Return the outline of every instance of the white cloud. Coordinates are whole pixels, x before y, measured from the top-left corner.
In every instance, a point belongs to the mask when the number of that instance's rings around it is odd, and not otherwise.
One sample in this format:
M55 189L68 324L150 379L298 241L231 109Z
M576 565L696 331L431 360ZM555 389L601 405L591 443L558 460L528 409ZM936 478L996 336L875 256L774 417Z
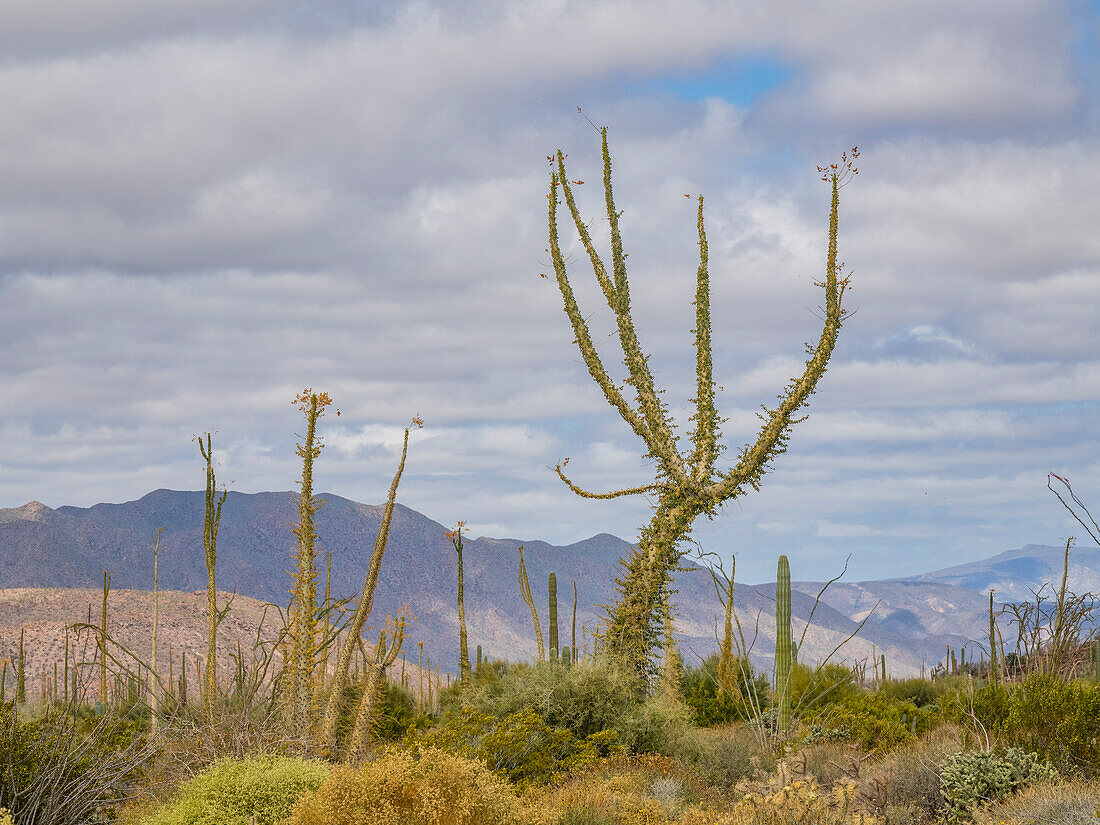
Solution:
M691 340L697 247L693 195L706 195L715 355L730 460L760 426L753 413L802 371L802 342L818 337L829 198L813 167L858 142L861 173L840 195L840 256L854 272L849 317L817 396L761 490L733 503L694 534L712 548L753 547L740 570L772 576L775 553L789 550L824 568L845 548L859 548L863 570L1004 549L1001 543L1043 539L1060 521L1032 482L1051 466L1095 486L1100 371L1095 310L1100 259L1095 77L1075 76L1070 47L1080 10L1041 2L899 5L863 0L825 16L804 0L734 5L704 0L496 3L151 3L114 0L99 4L8 2L0 10L0 101L6 120L0 135L0 377L0 497L13 506L35 497L54 505L134 498L155 487L198 488L202 469L190 436L210 428L235 490L290 489L296 477L294 395L307 385L331 392L344 416L327 419L318 486L375 504L385 498L406 424L419 412L427 426L413 434L399 500L447 524L462 518L482 531L568 543L602 530L633 539L651 511L646 499L578 500L549 468L568 455L576 483L593 491L632 486L653 477L644 449L592 383L574 345L546 259L546 154L562 146L593 234L607 249L597 136L575 107L609 128L638 333L669 406L686 426L694 375ZM679 99L659 81L763 53L790 71L790 80L749 106ZM611 318L570 228L562 226L572 281L610 372L622 378Z

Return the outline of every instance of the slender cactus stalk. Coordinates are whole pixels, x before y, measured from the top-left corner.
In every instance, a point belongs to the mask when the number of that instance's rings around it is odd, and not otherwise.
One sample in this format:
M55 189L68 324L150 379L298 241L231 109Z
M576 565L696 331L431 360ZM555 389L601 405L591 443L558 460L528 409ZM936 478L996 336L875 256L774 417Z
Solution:
M208 717L212 719L213 711L212 703L216 694L216 645L217 629L223 614L218 611L216 600L216 547L222 507L227 496L227 490L223 489L220 496L216 496L216 481L213 465L213 454L210 433L206 433L206 443L204 447L202 437L198 438L200 452L206 463L206 486L203 540L208 577L207 598L208 625L207 658L204 697Z
M107 667L107 603L111 577L105 569L104 572L101 615L101 624L99 636L100 675L99 688L99 700L106 706L108 702Z
M575 662L577 659L577 636L576 632L577 626L576 618L577 606L577 589L575 579L573 582L573 591L574 595L572 615L571 650L572 661Z
M786 555L781 555L778 560L776 594L776 621L777 631L775 659L775 683L779 714L779 730L786 731L790 721L791 695L790 684L791 662L791 580L789 562Z
M730 696L736 698L740 696L740 691L738 686L737 669L733 654L733 583L737 559L733 558L731 562L731 570L726 588L724 603L725 614L723 639L720 644L717 668L718 683Z
M458 564L457 575L457 598L459 629L459 660L461 681L465 684L470 683L470 662L468 652L466 617L465 611L464 588L463 545L461 531L465 525L465 521L459 521L454 530L444 533L452 543L456 551Z
M26 704L26 685L25 674L26 660L24 642L24 630L21 626L18 654L16 677L16 696L15 701L17 706Z
M159 546L162 534L165 528L161 527L154 531L150 539L153 545L154 565L153 579L154 585L153 595L154 599L150 666L152 679L149 687L150 691L149 701L150 709L150 724L152 733L156 734L159 728L160 722L159 716L161 701L161 693L157 665L157 652L159 617L159 573L158 569L159 555Z
M403 446L399 465L391 484L381 523L360 597L354 615L347 627L348 635L342 648L334 670L331 687L322 721L320 743L322 748L334 756L336 750L336 737L341 697L347 684L349 667L354 653L361 639L366 620L373 606L373 600L393 514L397 490L405 465L408 445L409 429L405 428ZM423 427L423 421L417 415L412 422L418 427Z
M315 514L323 503L313 497L313 465L323 446L316 434L316 423L332 400L326 392L316 393L307 388L292 401L305 416L307 428L304 443L296 445L296 451L303 463L298 511L299 519L293 530L297 540L296 544L292 614L292 644L289 664L290 718L300 737L308 736L313 698L317 648L317 587Z
M645 445L647 457L657 462L655 482L606 493L588 492L572 482L563 472L567 458L555 468L560 478L578 496L604 499L643 493L657 494L654 516L639 535L638 549L622 562L626 574L617 580L619 597L609 610L605 645L631 662L642 677L652 672L651 651L660 644L660 595L683 554L678 546L689 537L693 521L700 515L712 516L721 504L759 486L770 461L784 452L790 431L825 371L845 314L841 302L849 280L839 278L836 251L839 189L856 170L853 164L859 150L843 155L843 166L818 167L833 188L825 281L825 316L819 342L811 349L802 375L791 380L774 409L766 409L766 419L754 443L744 446L737 464L722 473L714 465L721 451L711 355L711 330L707 242L703 218L703 198L699 196L696 223L700 253L697 274L695 335L697 387L691 452L681 455L667 405L663 403L635 331L619 219L611 184L611 163L606 128L601 130L604 194L611 239L611 274L600 256L575 201L572 187L561 150L550 158L552 165L548 203L549 249L564 307L585 365L607 400ZM632 407L603 365L570 283L558 232L559 189L610 310L615 316L620 347L636 402Z
M557 582L555 572L550 572L548 579L549 607L549 650L550 662L557 663L559 656L559 646L557 612Z
M424 687L423 654L423 641L418 641L418 681L417 704L417 710L421 715L424 711Z
M345 756L345 762L355 764L361 760L366 750L376 707L379 702L387 668L394 662L402 647L406 622L405 614L401 613L396 618L390 617L389 627L380 631L379 640L369 665L365 684ZM390 641L387 646L387 635Z
M545 649L539 620L530 587L523 556L523 549L522 545L518 548L519 558L519 581L522 597L531 610L538 653L538 662L546 661Z
M66 627L63 632L64 634L64 670L63 674L64 682L63 686L65 703L68 704L70 696L69 687L69 637L68 628Z

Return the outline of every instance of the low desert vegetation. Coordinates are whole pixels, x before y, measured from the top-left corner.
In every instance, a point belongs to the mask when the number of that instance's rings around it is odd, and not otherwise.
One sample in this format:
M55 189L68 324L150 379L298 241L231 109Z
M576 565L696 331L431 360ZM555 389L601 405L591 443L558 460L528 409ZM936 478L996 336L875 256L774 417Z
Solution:
M572 491L587 498L652 493L655 513L625 564L618 595L591 643L565 623L551 572L545 637L520 550L517 585L530 610L539 658L529 663L470 656L464 599L462 521L448 534L457 554L457 679L445 679L421 649L395 666L415 630L408 611L368 624L408 445L406 436L362 590L355 599L331 594L331 556L323 596L319 593L313 479L324 442L318 424L332 398L308 388L292 401L306 419L290 604L269 606L276 620L225 669L215 659L217 635L228 608L216 591L218 525L226 495L218 494L212 438L198 439L207 474L203 548L208 568L207 659L158 667L156 606L150 653L125 649L111 635L105 570L101 615L67 630L84 639L86 655L66 656L34 697L27 693L23 641L15 658L0 663L0 825L599 825L870 825L1092 821L1100 776L1100 658L1090 597L1061 587L995 613L991 597L986 656L951 652L927 679L891 680L884 660L804 662L792 624L790 561L777 559L775 656L770 668L754 657L733 608L734 576L716 567L713 580L725 621L717 653L699 662L685 662L675 644L669 583L694 519L758 486L825 371L845 313L840 304L848 283L836 263L839 189L854 174L857 151L820 171L832 189L822 331L801 375L794 377L732 469L715 469L720 448L711 359L709 288L702 197L696 210L700 257L695 299L697 391L692 450L682 455L631 320L625 260L612 193L606 130L602 130L605 193L612 244L611 267L601 262L576 204L561 152L550 157L549 250L569 321L589 373L659 465L655 482L602 494L586 492L555 469ZM558 237L558 196L562 197L615 319L629 377L622 386L608 377L573 294ZM1016 630L1016 648L1006 651L1002 633ZM621 393L628 383L638 397L635 409ZM1094 539L1089 520L1066 504Z

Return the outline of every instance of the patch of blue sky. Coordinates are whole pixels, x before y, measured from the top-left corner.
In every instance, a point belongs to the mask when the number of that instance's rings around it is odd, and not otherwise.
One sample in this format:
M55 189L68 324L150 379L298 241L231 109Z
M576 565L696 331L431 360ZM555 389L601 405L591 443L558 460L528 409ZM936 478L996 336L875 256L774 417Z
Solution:
M694 70L680 70L649 78L634 85L640 89L660 89L693 101L717 98L738 106L747 107L772 90L783 85L791 78L792 67L768 56L754 56L716 61Z
M1073 56L1079 68L1089 67L1095 69L1100 63L1100 0L1092 0L1089 7L1075 23L1075 36L1073 40Z

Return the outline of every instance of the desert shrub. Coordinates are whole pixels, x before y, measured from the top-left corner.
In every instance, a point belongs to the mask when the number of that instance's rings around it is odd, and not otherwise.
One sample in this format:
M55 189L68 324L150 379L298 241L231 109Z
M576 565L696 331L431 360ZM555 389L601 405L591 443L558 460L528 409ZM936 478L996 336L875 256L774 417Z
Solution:
M0 808L0 825L14 825L14 821L9 810L5 808Z
M874 811L885 815L892 822L898 819L901 811L909 811L915 818L929 820L941 813L945 801L941 789L940 765L950 755L961 751L966 743L966 734L962 729L952 725L940 725L917 740L905 744L860 769L860 791L863 801Z
M822 786L830 787L845 776L851 764L853 753L857 749L853 744L841 741L822 741L803 746L795 756L793 764L804 778L813 778Z
M690 759L698 749L698 739L691 721L691 710L680 701L665 695L650 698L643 702L635 704L628 714L619 721L615 729L619 742L634 753L656 753Z
M791 704L796 716L806 715L817 709L833 704L841 704L854 698L861 692L855 684L852 671L847 667L838 663L829 663L819 668L813 668L801 663L796 663L791 670Z
M920 709L932 705L949 690L948 685L942 682L934 682L920 678L912 678L901 680L889 680L883 684L881 691L892 700L909 700Z
M540 825L662 825L682 822L687 813L700 807L713 808L719 798L691 769L674 759L656 754L636 755L621 754L601 761L549 787L528 793L524 797L529 818Z
M697 731L698 747L696 756L687 760L709 784L722 789L730 789L740 781L752 776L757 770L770 771L774 769L775 763L770 751L762 747L750 728L743 724Z
M1080 772L1093 775L1100 773L1100 685L1079 680L1065 681L1055 677L1036 677L1027 679L1012 690L1009 711L1001 735L1012 745L1036 752L1066 772Z
M1055 778L1056 770L1036 755L1014 748L1010 748L1001 753L990 751L971 753L957 753L949 756L939 765L947 818L953 820L967 820L980 804L1000 799L1015 790L1037 781Z
M950 711L960 724L965 724L973 714L990 733L1009 745L1035 752L1052 762L1062 773L1100 776L1100 684L1079 680L1064 681L1054 676L1032 675L1019 684L1008 686L998 684L983 686L972 693L958 692L950 704Z
M751 663L743 657L735 666L738 679L736 687L742 698L735 697L719 686L718 673L718 653L713 653L696 667L685 669L681 677L680 691L683 701L692 711L694 724L703 727L731 722L748 718L748 709L754 705L760 708L766 701L768 687L766 677L762 674L754 674ZM754 697L754 701L746 702L748 697Z
M568 668L549 663L511 665L505 668L499 677L475 682L465 690L456 690L453 699L445 709L444 718L462 708L473 708L485 714L502 717L527 709L535 709L551 727L571 730L580 739L608 729L618 730L621 723L642 700L636 675L629 667L602 657L584 661Z
M289 825L400 825L519 825L521 809L511 788L478 761L464 758L430 747L423 747L416 753L390 746L376 760L357 767L337 766L315 792L304 797L294 806Z
M615 733L604 730L581 739L568 729L551 727L543 716L529 708L498 718L467 707L436 728L415 732L406 739L406 744L414 749L439 749L462 757L480 760L492 770L521 788L550 781L615 750Z
M849 731L853 741L857 741L864 750L886 751L915 738L932 727L938 715L929 707L919 708L910 700L892 700L884 691L861 692L838 705L829 707L821 719L828 720L821 723L836 728L845 728Z
M385 740L399 740L413 730L428 727L431 723L430 717L418 712L415 699L412 693L401 685L386 681L381 688L372 723L372 732L375 737ZM363 693L363 685L359 683L346 685L341 698L337 728L337 737L343 743L353 727Z
M1094 783L1054 781L1036 783L998 802L977 811L974 817L975 825L1000 825L1004 823L1056 823L1060 825L1095 825L1100 807L1100 786Z
M329 772L329 767L323 762L292 757L262 756L252 758L223 760L215 763L180 787L175 798L142 821L142 825L258 825L277 825L289 815L294 804L302 795L319 788Z
M3 704L0 708L0 807L6 808L21 825L66 825L86 822L92 816L109 809L126 795L143 774L156 750L157 742L148 742L132 723L113 716L103 716L93 725L80 730L80 720L59 707L46 709L43 716L22 722L11 704Z

